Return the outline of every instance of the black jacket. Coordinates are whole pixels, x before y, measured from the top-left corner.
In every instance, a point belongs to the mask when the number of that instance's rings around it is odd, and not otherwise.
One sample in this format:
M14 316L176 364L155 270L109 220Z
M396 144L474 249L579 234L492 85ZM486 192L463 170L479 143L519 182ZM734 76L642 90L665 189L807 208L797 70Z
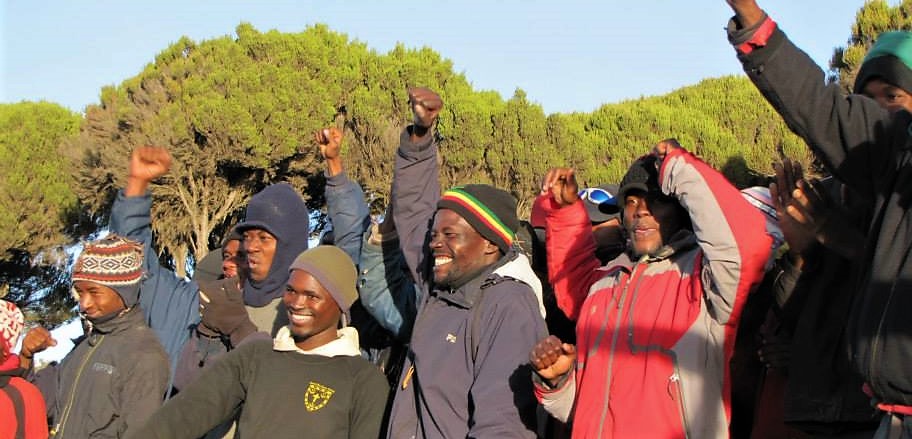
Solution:
M55 400L56 404L48 406L49 417L57 438L106 438L123 437L129 429L134 429L161 406L168 386L170 369L167 355L154 332L147 326L141 309L135 308L125 314L95 327L60 364L55 395L44 395L47 400Z
M847 327L847 335L854 366L871 386L875 396L887 403L912 405L912 374L908 373L908 362L912 355L912 344L909 337L912 332L912 259L912 218L909 211L912 199L912 114L903 111L892 115L872 100L858 95L844 96L837 84L827 84L825 74L807 55L792 44L778 27L764 46L739 57L747 74L792 130L804 139L818 157L836 177L872 203L873 209L864 259L857 261L862 271ZM729 39L736 46L750 39L755 29L736 30L733 24L729 26Z

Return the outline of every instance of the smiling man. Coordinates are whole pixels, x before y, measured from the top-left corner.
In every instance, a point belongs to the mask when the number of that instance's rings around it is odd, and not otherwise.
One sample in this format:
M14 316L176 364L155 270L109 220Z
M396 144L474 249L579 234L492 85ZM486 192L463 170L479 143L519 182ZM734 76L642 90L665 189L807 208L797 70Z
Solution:
M224 420L239 413L237 432L239 438L271 438L294 437L329 438L376 438L379 434L388 391L386 380L376 367L361 358L357 331L344 325L344 316L358 296L355 288L356 270L348 255L334 246L318 246L299 255L291 265L282 298L288 324L282 327L273 341L252 341L228 353L153 416L134 438L198 438Z
M528 351L546 331L539 300L534 290L541 287L526 258L516 251L514 244L518 222L515 198L506 192L488 185L468 185L452 188L441 195L438 177L438 159L434 125L442 104L440 97L430 89L409 89L409 98L415 121L402 135L397 155L392 193L393 217L404 257L422 298L412 330L407 358L395 394L388 433L390 438L535 437L535 403L527 360ZM415 294L410 286L397 294Z
M573 437L626 438L652 437L673 438L704 438L727 437L729 405L728 364L741 309L749 291L761 280L771 247L764 219L721 174L680 147L673 138L658 143L652 154L635 161L623 179L618 196L623 200L623 223L630 241L627 252L603 267L594 255L595 245L588 216L578 197L578 188L571 168L551 171L543 184L550 280L557 294L569 295L562 302L575 305L564 312L578 317L576 329L577 346L566 344L552 335L542 340L529 354L536 372L536 391L547 411L563 421L573 415Z

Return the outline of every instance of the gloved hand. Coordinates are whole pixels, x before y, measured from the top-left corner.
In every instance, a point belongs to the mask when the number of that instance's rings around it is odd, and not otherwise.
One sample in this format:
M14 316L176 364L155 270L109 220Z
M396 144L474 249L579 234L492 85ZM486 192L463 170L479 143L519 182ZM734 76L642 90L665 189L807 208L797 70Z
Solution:
M229 337L234 348L245 338L256 331L256 327L250 319L243 301L243 294L237 287L237 279L231 278L208 283L200 283L200 301L201 321L199 331L208 336L210 332Z

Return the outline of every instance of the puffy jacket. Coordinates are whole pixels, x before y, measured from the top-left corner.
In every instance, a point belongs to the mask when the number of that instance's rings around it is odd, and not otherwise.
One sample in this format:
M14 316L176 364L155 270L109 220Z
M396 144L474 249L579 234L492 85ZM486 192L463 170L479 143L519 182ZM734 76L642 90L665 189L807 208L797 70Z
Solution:
M199 297L197 283L179 278L174 272L162 267L152 246L151 212L152 198L149 194L137 197L127 197L119 190L112 208L110 223L111 231L144 244L144 257L143 268L145 275L140 288L140 306L145 314L146 322L155 332L169 357L172 375L176 369L183 348L190 336L192 326L199 322Z
M613 437L712 438L727 437L730 411L730 384L728 368L740 313L749 291L761 281L772 241L765 232L765 220L722 175L681 148L670 152L661 164L659 180L663 193L674 197L687 209L695 232L681 230L654 256L632 260L625 254L602 268L594 254L595 246L588 217L580 202L558 210L551 199L546 203L549 273L560 306L572 318L577 318L577 363L568 380L554 390L537 380L536 391L546 409L560 419L567 419L573 409L573 437Z

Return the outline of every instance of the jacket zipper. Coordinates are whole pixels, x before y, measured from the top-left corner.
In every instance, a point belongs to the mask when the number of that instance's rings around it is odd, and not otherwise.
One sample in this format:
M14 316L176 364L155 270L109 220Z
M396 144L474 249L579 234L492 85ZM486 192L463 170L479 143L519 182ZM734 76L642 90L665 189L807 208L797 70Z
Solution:
M71 411L72 405L74 401L80 378L86 364L92 357L95 351L102 343L106 335L102 335L99 339L98 343L93 346L89 351L78 369L70 395L69 401L65 407L63 415L55 427L50 433L50 436L62 435L66 422Z
M875 383L876 379L876 373L875 368L877 364L877 360L879 348L882 342L882 335L884 322L894 295L896 286L896 281L894 281L882 313L880 317L877 329L875 335L872 339L871 357L868 366L869 371L868 375L870 379L868 383L875 395L879 387L879 383Z
M673 358L674 366L674 374L668 379L673 383L674 387L677 391L677 398L672 398L677 400L677 405L682 425L685 435L685 439L690 438L691 436L685 410L686 405L684 399L684 392L681 383L681 377L678 363L676 358Z
M631 284L635 281L639 281L637 274L637 270L641 261L637 261L632 267L631 274L625 284L620 297L617 303L617 314L615 326L609 353L609 362L606 380L605 395L606 393L606 401L603 406L598 429L598 437L603 437L604 422L608 405L607 399L610 398L610 388L613 376L613 363L620 326L622 319L622 309L627 296L628 290ZM591 358L592 351L588 354ZM604 331L604 327L600 330Z

